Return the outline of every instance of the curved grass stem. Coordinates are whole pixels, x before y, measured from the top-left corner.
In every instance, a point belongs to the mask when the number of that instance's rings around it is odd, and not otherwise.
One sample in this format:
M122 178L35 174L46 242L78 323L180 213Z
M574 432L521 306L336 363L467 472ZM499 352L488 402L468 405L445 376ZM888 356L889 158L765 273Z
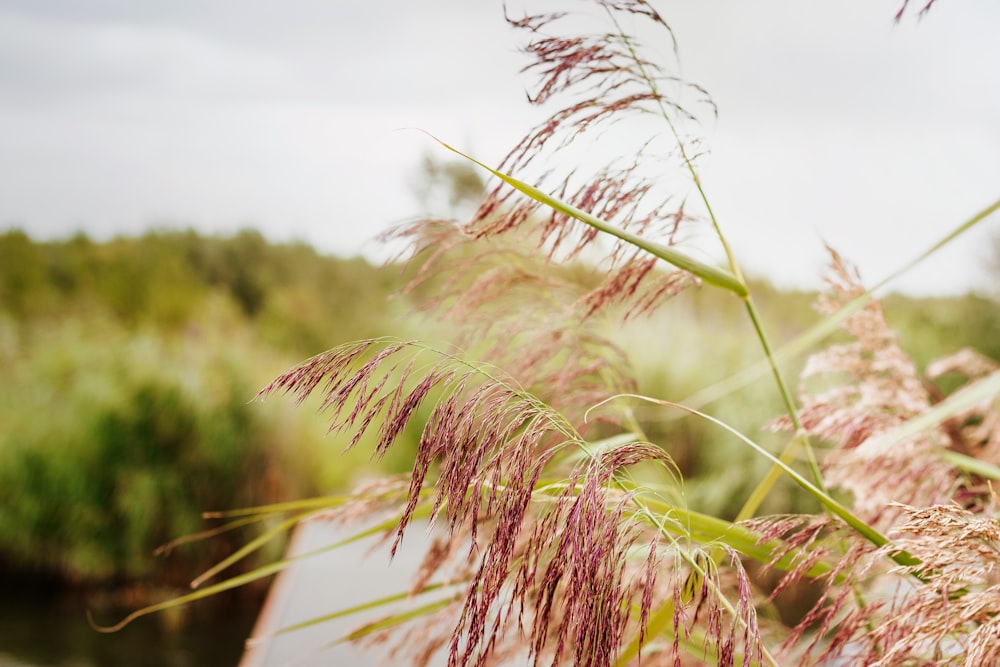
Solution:
M680 404L633 394L623 394L618 397L629 397L684 411L706 420L724 429L765 457L817 500L834 515L838 517L876 547L887 547L890 541L876 529L862 520L826 492L813 484L792 468L758 444L727 424L712 416ZM915 568L921 561L906 551L896 550L890 553L890 557L900 565L907 568Z
M743 300L765 354L769 366L787 412L795 429L795 435L780 456L782 462L788 465L792 462L800 449L804 450L814 484L823 491L827 491L812 447L807 434L800 421L795 401L784 380L753 302L749 295ZM737 516L737 520L746 520L754 515L781 475L781 470L776 463L769 471L746 500Z
M558 212L566 215L639 248L664 261L680 269L685 270L708 283L728 290L744 298L748 293L747 288L742 280L726 271L704 263L672 247L660 244L631 233L540 190L510 175L491 168L484 163L433 136L429 135L444 148L488 171L494 176L524 194Z
M876 298L876 294L952 241L1000 210L1000 198L960 224L926 250L906 262L869 289L846 304L835 313L827 317L774 352L773 357L778 362L784 362L798 357L839 329L841 324ZM682 401L685 405L700 408L749 384L767 373L769 369L768 360L761 360L713 385L700 390Z
M684 164L704 206L716 236L726 256L731 274L745 287L746 293L741 295L786 409L798 436L791 441L789 450L782 453L782 457L791 460L800 446L804 449L814 483L823 490L824 485L817 461L809 440L799 420L797 407L771 350L771 346L753 301L751 292L743 275L742 270L714 212L698 172L687 150L686 144L665 105L654 77L649 74L646 66L612 12L606 8L609 18L623 40L638 71L655 98L661 116L669 128ZM752 493L741 509L738 517L745 519L753 515L770 492L780 475L780 471L774 466Z

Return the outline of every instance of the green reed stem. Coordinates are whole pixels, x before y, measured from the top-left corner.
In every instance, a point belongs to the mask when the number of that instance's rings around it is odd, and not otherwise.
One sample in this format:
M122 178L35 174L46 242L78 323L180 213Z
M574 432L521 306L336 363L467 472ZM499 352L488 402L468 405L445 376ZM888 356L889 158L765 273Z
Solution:
M770 460L778 468L814 497L828 510L842 520L876 547L887 547L890 541L877 530L852 513L849 509L834 499L829 493L814 485L788 465L759 445L727 424L711 416L684 405L638 395L622 394L625 396L647 401L667 407L672 407L695 415L724 429L752 448L761 455ZM906 551L898 550L888 555L900 565L908 568L920 565L921 561ZM915 574L919 580L922 575Z
M775 351L774 356L777 361L786 361L801 355L839 329L845 320L874 300L876 293L907 272L911 270L950 242L990 216L1000 210L1000 198L955 228L926 250L902 265L865 292L851 300L835 313L825 318L805 332ZM763 360L730 375L725 379L686 398L683 404L700 408L752 382L768 372L767 362Z
M676 267L689 272L706 282L728 290L740 297L746 297L748 293L747 288L743 281L725 271L697 260L671 247L653 242L615 226L602 219L544 192L539 189L509 175L494 169L438 139L434 138L443 147L483 168L502 181L531 198L555 210L650 253Z
M779 457L782 462L790 464L800 448L805 452L811 475L816 486L826 491L821 472L808 436L800 421L796 404L779 368L751 297L747 296L744 301L748 313L763 349L783 402L795 429L795 434ZM783 473L776 463L750 495L737 515L737 520L749 519L755 513Z
M796 431L796 437L790 441L788 449L782 453L782 459L792 460L800 446L805 450L811 474L817 486L825 490L821 473L808 437L805 432L799 419L797 406L772 353L770 344L752 299L751 293L735 255L722 230L694 164L687 151L686 145L664 104L655 79L647 70L646 66L612 12L607 8L607 13L627 48L633 61L656 100L661 116L669 127L682 159L709 217L713 228L726 256L732 275L744 286L746 293L741 295L786 409ZM777 467L773 467L750 495L738 514L739 519L751 518L780 477L781 472Z

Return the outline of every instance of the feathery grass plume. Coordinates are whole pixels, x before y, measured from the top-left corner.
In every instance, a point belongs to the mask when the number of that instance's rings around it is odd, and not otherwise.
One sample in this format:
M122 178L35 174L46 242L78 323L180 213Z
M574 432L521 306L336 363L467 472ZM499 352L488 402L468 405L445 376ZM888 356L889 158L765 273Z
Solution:
M762 648L752 591L747 577L734 552L727 550L731 562L722 569L698 546L668 538L657 523L666 519L649 514L634 493L611 488L618 470L645 461L669 461L658 447L636 442L617 447L583 463L572 472L553 509L540 518L528 540L515 580L515 596L531 600L531 608L521 610L531 620L527 636L533 654L557 664L613 665L626 636L636 637L640 648L635 660L657 664L680 661L686 654L716 665L755 664L761 660ZM672 643L664 646L661 639L643 654L651 611L672 608Z
M407 289L433 292L427 310L450 322L459 347L500 367L526 388L576 421L588 407L609 394L634 388L633 369L624 352L608 338L618 313L607 303L601 313L589 303L599 278L590 266L548 266L515 238L494 239L463 247L463 234L456 226L441 223L419 230L411 228L415 263L425 258L438 264L433 273L445 272L440 278L429 273L426 261ZM679 290L671 284L662 288Z
M440 553L451 553L456 542L467 543L471 581L450 641L450 665L485 664L516 607L519 618L532 609L531 653L536 656L552 653L554 665L569 656L581 664L605 664L618 648L629 622L630 599L637 589L628 575L629 556L635 535L624 518L630 495L610 489L610 480L619 470L646 460L668 460L662 449L636 442L615 447L577 465L560 494L541 503L542 513L530 516L542 473L567 447L588 448L581 435L562 417L496 369L472 364L414 343L390 341L364 341L331 350L282 375L261 392L262 396L281 391L292 393L300 400L322 387L322 407L331 417L331 431L353 433L352 444L370 427L379 432L375 455L383 455L422 402L433 394L439 396L423 430L410 483L409 498L398 524L393 553L421 501L432 467L438 470L432 493L432 523L443 519L452 544L439 547ZM646 560L638 576L643 619L648 615L654 560ZM430 571L437 571L445 559L432 555L427 564ZM422 379L412 379L419 367Z
M350 447L377 421L378 440L374 457L382 456L400 434L422 401L435 391L445 396L435 405L422 434L412 476L409 505L399 527L400 536L411 516L433 463L440 466L434 511L445 509L451 529L474 519L479 511L479 495L484 492L491 497L502 495L499 489L522 490L540 473L543 464L571 435L573 429L546 406L528 394L497 369L487 369L413 342L370 340L340 346L288 371L262 390L261 398L278 391L295 394L300 402L322 384L324 393L320 410L329 413L331 432L351 434ZM412 380L420 356L427 355L432 359L420 365L421 380Z
M507 21L530 36L524 51L532 60L523 70L538 75L539 81L528 97L531 103L544 106L555 103L557 108L548 119L530 131L500 164L499 170L524 179L572 205L635 234L647 235L663 243L674 243L687 219L683 204L683 191L668 179L678 164L675 140L654 128L623 127L622 120L646 121L667 112L688 120L695 117L676 101L685 87L654 60L643 57L638 40L617 28L627 18L636 30L653 28L673 39L669 26L651 6L640 0L616 1L598 0L593 4L609 19L615 30L580 35L577 30L592 17L561 12L538 13ZM591 307L644 291L648 308L657 302L654 294L670 295L660 280L662 274L635 267L649 258L621 241L607 249L596 230L528 199L499 183L490 192L472 221L462 229L473 239L491 238L523 228L529 221L537 230L536 241L549 261L605 257L609 274L599 296L587 300ZM553 165L577 164L569 174L554 176ZM701 98L708 99L702 90L687 86Z
M637 443L614 449L579 465L571 475L564 491L536 524L517 568L513 590L515 599L530 600L532 621L528 639L532 654L538 656L551 653L551 664L560 664L570 655L576 664L609 665L620 646L629 622L630 599L639 588L639 598L648 604L655 579L654 561L644 560L636 584L629 581L629 552L638 536L637 527L625 519L630 496L608 488L613 475L619 469L647 460L665 459L666 455L658 448ZM507 572L494 571L496 584L509 576ZM484 610L473 605L468 607L475 620ZM648 615L648 607L643 604L641 615Z
M806 397L800 432L796 412L734 257L711 213L694 166L700 143L684 132L695 116L678 100L692 95L711 106L702 89L684 84L645 53L640 40L650 29L673 39L669 26L646 0L592 0L612 29L579 35L589 17L552 11L507 20L528 35L529 70L540 78L528 101L559 107L517 145L493 174L500 180L469 222L421 220L391 231L390 238L409 241L412 293L431 293L430 308L463 328L454 351L393 339L362 340L320 354L279 377L259 394L290 393L300 402L316 393L331 428L354 448L366 433L375 434L373 457L383 457L404 430L424 421L412 469L387 536L394 555L407 528L416 518L427 518L436 535L410 592L440 591L440 597L409 612L386 617L351 634L348 639L398 642L395 654L423 664L444 652L450 667L521 663L564 665L656 664L777 665L763 641L756 611L761 604L736 550L788 572L774 594L806 576L822 577L826 592L793 630L768 625L792 659L805 665L867 654L881 660L899 633L945 613L926 602L924 615L876 634L872 629L888 615L883 592L864 578L886 569L888 556L905 565L917 562L901 542L878 551L886 538L826 493L808 446L815 486L793 469L791 448L780 458L711 416L777 466L750 499L756 504L779 474L788 474L846 522L785 517L752 523L759 540L743 526L700 514L664 498L675 490L668 454L648 442L626 406L607 397L635 393L631 366L601 327L651 311L700 277L742 298L797 431L793 445L804 443L804 430L837 446L825 461L827 482L853 492L859 515L892 526L891 502L934 503L952 498L965 482L939 455L949 438L938 428L889 448L873 446L877 437L929 410L933 400L911 361L902 353L876 302L845 321L851 340L812 357L804 377L830 383ZM668 247L686 234L685 193L694 184L729 259L731 274L708 266ZM978 622L967 643L971 655L991 657L992 608L975 596L987 583L963 572L954 599L968 599L960 630ZM863 292L856 274L833 252L834 272L820 310L831 314ZM943 561L929 558L912 572L923 578L908 584L919 595ZM637 466L660 467L668 482L658 486L631 476ZM926 641L943 646L957 625L937 636L933 620ZM936 533L946 547L962 547L967 534L949 541L943 528ZM657 257L692 271L662 270ZM659 132L643 133L647 119L661 124ZM686 180L681 187L670 177L677 166ZM459 594L443 590L442 582L463 587ZM555 161L577 165L567 175Z
M705 91L691 84L684 84L658 61L645 56L637 34L651 28L659 38L665 37L676 48L671 28L651 5L643 0L594 0L615 30L581 34L575 22L562 34L558 34L562 25L580 17L564 12L542 13L508 20L512 27L530 32L530 41L523 49L533 60L523 71L539 73L539 82L527 99L533 104L542 105L557 97L560 101L559 108L524 137L501 165L501 171L519 172L551 145L556 152L570 149L581 135L619 122L626 117L660 116L665 109L681 118L695 120L695 115L677 101L685 89L698 94L698 101L714 107ZM655 138L642 140L634 155L648 155ZM670 138L668 154L676 154L677 148ZM630 30L626 33L620 26L630 20ZM669 96L662 91L668 90L677 94Z
M488 195L472 220L465 224L436 220L410 222L388 233L385 238L408 241L410 262L417 267L408 289L429 288L437 292L429 305L463 328L458 345L495 364L572 419L607 395L634 391L632 372L622 354L601 329L609 324L647 313L697 280L686 271L666 270L644 251L619 240L608 246L595 229L553 210L545 214L539 203L499 183ZM609 19L615 30L580 36L573 31L588 18L561 12L541 13L507 21L530 36L524 51L534 60L525 69L541 79L528 99L539 106L557 101L560 107L511 151L500 167L557 192L567 202L634 233L654 237L662 244L674 243L688 219L678 193L670 189L668 169L656 168L678 152L673 139L651 131L646 139L629 128L620 132L620 119L643 119L669 112L687 120L694 117L662 91L679 92L684 87L653 60L640 56L640 43L619 28L625 19L672 34L664 19L643 0L596 0L594 6ZM547 162L570 159L578 167L554 182ZM586 142L600 131L602 144ZM705 91L689 86L703 98ZM493 342L483 351L481 341ZM599 151L611 152L606 161Z
M447 640L428 634L416 656L420 661L447 643L450 665L485 665L521 650L538 663L604 665L613 661L627 635L644 635L651 609L674 595L691 574L684 564L700 564L702 588L693 614L678 610L676 632L687 634L698 624L705 650L719 664L751 663L761 651L753 601L746 577L733 556L734 566L719 571L692 557L672 538L664 542L664 534L633 494L614 483L622 471L645 461L669 463L663 449L635 440L594 451L568 421L494 368L480 366L414 343L391 341L366 341L334 349L277 378L261 395L288 391L301 400L314 390L322 391L321 408L331 416L331 430L349 434L353 443L370 427L380 434L375 455L382 454L425 398L436 401L420 439L406 503L397 526L394 550L419 504L430 504L431 522L442 525L448 538L429 553L417 587L437 573L450 581L466 579L469 585L461 602L445 604L431 626L446 627L440 620L450 613L453 623ZM590 453L567 469L574 458L562 454L580 450ZM561 482L540 484L544 470ZM434 468L438 472L432 489L425 489ZM372 414L378 415L382 425L373 425ZM724 597L731 590L735 608ZM669 563L661 555L673 553ZM661 577L672 584L658 585Z
M878 446L877 437L927 410L931 403L926 387L913 362L899 346L896 334L888 324L878 301L873 301L844 322L843 328L852 341L832 345L810 357L803 372L801 423L808 433L835 446L824 459L824 477L827 485L853 492L855 512L864 519L883 526L891 525L894 513L892 502L924 505L944 502L953 497L961 483L960 475L938 455L948 442L941 429L930 430L887 449ZM817 310L829 315L864 292L859 275L831 248L831 272L826 279L830 290L818 298ZM823 380L827 385L811 391L809 385L818 385Z
M876 569L884 555L856 533L830 518L804 515L761 517L744 523L764 541L774 540L783 545L785 550L776 551L770 567L782 557L790 556L794 565L779 580L768 596L767 602L772 602L785 590L803 581L813 581L821 592L811 607L784 636L780 637L782 655L793 665L821 665L834 664L857 651L858 645L885 605L879 600L864 600L861 594L867 576ZM834 563L833 567L812 580L806 579L814 564L822 561Z
M921 18L930 11L930 10L937 0L926 0L924 5L919 11L917 16ZM900 21L907 11L909 6L910 0L903 0L903 4L897 12L895 16L896 22Z
M977 666L1000 664L1000 524L995 517L995 505L978 515L953 505L936 505L924 508L900 507L905 519L894 532L896 548L905 549L921 559L920 571L926 578L926 582L900 588L892 605L870 635L880 648L869 657L869 664L880 666L920 664Z
M736 552L725 547L725 558L721 566L707 552L696 552L697 579L701 579L701 587L697 593L695 610L687 625L681 625L685 617L683 605L675 607L674 631L675 635L672 657L675 664L679 661L678 640L681 633L690 636L692 629L703 628L704 636L700 663L730 667L738 664L744 667L761 664L764 656L760 629L757 616L757 602L750 580ZM675 601L678 592L675 588ZM690 577L685 583L692 581Z

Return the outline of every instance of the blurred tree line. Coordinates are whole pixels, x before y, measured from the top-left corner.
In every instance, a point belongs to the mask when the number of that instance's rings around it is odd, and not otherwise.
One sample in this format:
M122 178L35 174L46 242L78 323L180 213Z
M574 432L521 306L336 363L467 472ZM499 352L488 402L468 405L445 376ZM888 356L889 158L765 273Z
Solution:
M0 234L0 568L10 572L35 572L80 585L155 582L179 587L248 540L248 533L177 548L167 559L152 556L157 546L203 529L202 511L256 505L340 489L368 471L405 471L420 431L416 427L382 462L370 462L366 443L341 458L342 443L325 436L323 419L286 401L248 403L259 388L291 365L341 342L380 335L447 340L447 325L414 317L412 300L388 298L407 278L398 267L377 268L364 260L323 256L306 244L272 244L252 230L225 237L161 231L98 243L81 234L65 240L40 242L17 230ZM759 359L742 312L715 290L692 290L675 299L661 318L634 322L625 330L610 332L630 354L642 393L678 401ZM710 513L728 514L741 479L751 487L767 466L699 421L660 418L650 410L647 434L668 449L685 475L690 504ZM918 365L967 345L1000 359L1000 307L992 298L973 294L951 298L919 299L894 295L885 300L887 315ZM809 305L814 295L759 286L755 290L769 330L780 345L814 322ZM710 410L733 425L750 431L780 410L779 398L750 388ZM786 496L774 495L772 511L786 511L799 501L790 487ZM417 301L435 288L433 280L412 295ZM579 267L579 280L594 280L593 268Z
M249 403L260 387L291 364L340 342L399 331L397 311L407 306L387 300L398 281L397 272L380 270L363 259L326 258L305 244L270 244L252 230L226 237L202 236L192 231L156 232L98 243L81 234L65 240L39 243L17 230L0 234L0 482L0 569L10 572L29 571L80 584L146 581L179 586L247 540L246 532L214 543L185 546L165 560L153 557L153 549L177 537L203 530L202 511L256 505L323 492L344 484L368 463L365 456L339 462L317 418L286 403Z
M198 324L207 308L225 307L254 328L263 342L299 353L314 353L326 349L332 341L370 336L386 322L372 305L384 302L395 278L361 258L339 259L321 256L307 244L270 244L256 231L245 230L227 238L202 236L193 231L148 233L138 238L121 238L98 244L81 233L65 241L37 243L16 229L0 236L0 302L4 316L29 326L69 318L107 317L129 328L151 327L173 332Z

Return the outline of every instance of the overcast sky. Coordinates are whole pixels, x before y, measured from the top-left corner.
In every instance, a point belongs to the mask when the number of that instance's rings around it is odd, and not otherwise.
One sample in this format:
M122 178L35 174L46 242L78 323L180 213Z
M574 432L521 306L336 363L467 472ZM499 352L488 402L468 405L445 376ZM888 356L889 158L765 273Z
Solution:
M83 230L100 237L168 226L226 232L251 225L272 238L306 240L329 252L378 254L370 240L382 229L419 212L411 188L423 151L441 151L412 127L424 129L493 163L540 117L526 104L517 35L504 24L500 0L441 0L366 2L339 0L0 0L0 228L20 227L43 239ZM653 0L677 34L682 76L708 89L720 110L703 128L711 154L703 164L703 178L714 207L744 265L785 285L815 286L824 265L824 240L855 262L871 284L1000 196L1000 3L995 0L940 0L922 21L914 13L897 26L892 20L901 0L844 0L826 3L785 0ZM999 215L897 286L908 291L930 293L992 288L984 270L990 236L1000 235Z

